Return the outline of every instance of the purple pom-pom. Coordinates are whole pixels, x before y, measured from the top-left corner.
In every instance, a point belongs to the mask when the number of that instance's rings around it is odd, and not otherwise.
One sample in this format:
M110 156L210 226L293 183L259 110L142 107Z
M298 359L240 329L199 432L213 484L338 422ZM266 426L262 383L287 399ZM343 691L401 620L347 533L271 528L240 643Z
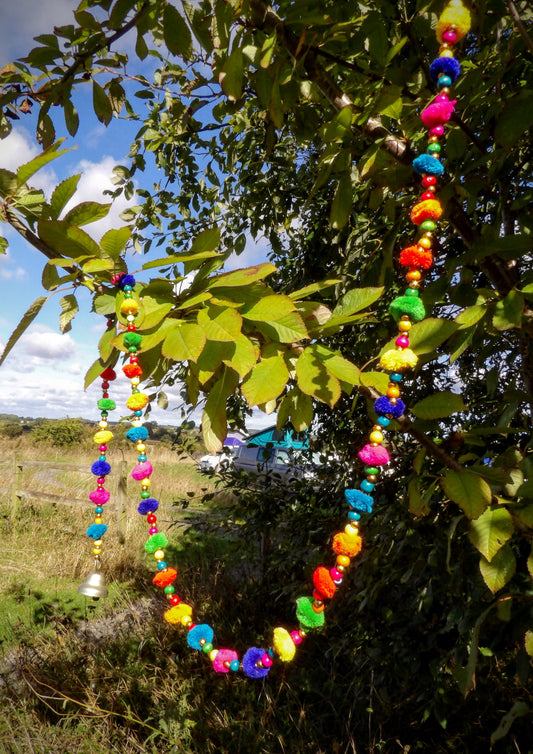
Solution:
M460 74L460 63L455 58L439 57L432 61L430 68L430 74L433 81L437 83L440 74L444 74L450 77L453 83Z
M374 410L379 415L390 415L395 418L397 418L403 415L405 411L405 404L401 399L397 399L394 405L386 396L382 396L376 400L374 404Z
M344 495L349 507L360 512L370 513L372 512L373 504L373 498L360 490L354 489L346 489Z
M154 512L158 509L159 505L159 501L153 498L149 498L141 501L138 506L137 510L141 515L145 515L150 512Z
M126 285L128 285L132 287L134 286L136 282L134 276L130 274L124 274L120 279L117 284L119 288L123 290Z
M104 476L108 475L111 471L111 467L109 463L105 461L100 461L100 460L93 463L91 467L92 473L96 476Z
M415 171L421 175L425 174L432 175L439 177L444 174L444 168L441 162L430 154L425 153L418 156L420 157L415 158L412 164Z
M257 667L256 663L260 661L266 650L255 647L250 647L243 657L242 664L243 671L249 678L256 679L262 678L269 674L270 668Z
M95 540L101 539L107 530L107 525L103 524L92 524L86 531L87 536Z
M148 438L148 430L144 426L140 427L131 427L126 434L127 439L133 442L137 442L139 440L144 440Z

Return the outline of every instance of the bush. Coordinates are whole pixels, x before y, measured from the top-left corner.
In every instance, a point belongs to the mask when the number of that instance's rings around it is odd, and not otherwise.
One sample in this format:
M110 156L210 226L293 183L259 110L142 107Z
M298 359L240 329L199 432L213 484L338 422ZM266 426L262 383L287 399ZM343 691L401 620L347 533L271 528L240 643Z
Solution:
M32 432L33 438L38 442L46 442L56 446L64 447L73 445L80 442L84 436L84 425L80 419L67 419L61 420L47 420L35 427Z

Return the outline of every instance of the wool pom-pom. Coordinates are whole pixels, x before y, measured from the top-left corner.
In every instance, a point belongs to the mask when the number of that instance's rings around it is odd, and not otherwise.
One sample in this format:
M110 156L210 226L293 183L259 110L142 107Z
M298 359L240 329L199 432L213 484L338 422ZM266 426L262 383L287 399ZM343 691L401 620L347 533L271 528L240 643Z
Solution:
M333 537L333 551L339 555L345 555L351 558L356 556L360 551L362 547L362 538L358 535L349 535L344 532L340 532Z
M139 333L127 331L124 335L123 340L125 347L139 347L142 341L142 337Z
M435 101L423 110L420 117L423 123L426 127L431 128L439 125L443 125L449 121L454 109L457 100L450 100L446 99L444 100Z
M139 440L144 440L148 438L148 430L144 427L133 427L126 432L126 438L132 442L136 442Z
M417 245L413 245L403 249L399 256L399 262L403 267L428 269L433 265L433 257L432 252Z
M381 396L374 402L374 409L377 415L389 415L395 418L401 417L405 411L405 404L400 398L396 399L396 403L392 403L389 398L385 396Z
M145 546L145 551L151 554L160 549L165 548L168 543L166 536L163 533L159 532L154 534L146 541Z
M309 630L323 627L325 620L324 612L316 612L313 608L313 600L309 597L299 597L297 601L296 617L301 627L305 630Z
M332 599L336 591L336 586L332 578L328 569L323 566L319 566L313 573L313 583L315 587L326 599Z
M403 315L407 315L412 321L417 322L425 318L425 308L420 298L411 296L401 296L392 301L389 307L389 311L391 315L397 321L399 321Z
M114 370L110 367L107 367L100 375L100 376L103 380L108 381L110 382L115 380L116 378L116 374Z
M176 569L168 567L164 571L160 571L156 573L153 579L153 583L157 586L163 588L172 584L176 579L178 573Z
M110 492L103 488L99 488L94 490L89 493L89 499L96 505L102 505L108 502L110 498Z
M139 481L152 475L153 469L152 465L150 461L145 461L136 465L131 472L131 477L137 481Z
M100 460L93 463L91 467L91 472L96 476L104 476L108 475L111 471L111 467L109 463L105 461L100 461Z
M136 364L127 364L122 367L122 370L125 376L130 379L138 376L142 376L143 372L139 364L135 363Z
M216 656L213 660L213 667L216 672L221 673L229 673L231 663L239 660L237 652L231 649L221 648L218 651Z
M415 171L421 175L425 174L432 175L439 177L444 174L444 168L441 162L432 155L428 153L424 153L414 159L412 164Z
M182 602L178 605L171 608L164 613L164 617L167 622L173 625L180 624L183 617L192 615L192 607L187 604Z
M375 446L367 444L358 452L358 456L362 462L366 464L366 465L375 466L385 465L389 463L390 457L386 448L380 445Z
M418 361L418 357L409 347L401 350L391 349L382 354L379 362L382 369L391 372L401 372L406 369L414 368Z
M113 410L116 408L116 404L114 400L107 398L103 398L98 400L97 405L100 411L101 410Z
M433 81L437 83L438 79L441 74L447 75L451 79L452 83L456 80L460 73L460 64L454 57L438 57L430 64L430 75Z
M130 395L126 402L126 405L129 409L134 411L143 409L148 403L148 395L141 393L134 393Z
M120 277L117 283L118 288L124 290L125 285L134 286L136 282L134 276L130 274L125 274Z
M93 441L98 445L105 444L111 440L113 436L112 432L108 430L100 430L95 433L93 437Z
M442 206L437 199L430 199L417 203L411 211L411 219L414 224L418 225L427 220L437 221L441 216L443 211Z
M135 299L131 298L127 298L120 304L120 310L122 314L126 316L133 315L137 314L139 308L139 304Z
M244 674L253 679L258 679L266 677L270 671L270 668L258 667L257 664L265 653L265 649L254 647L250 647L244 655L242 662L242 667Z
M357 511L371 514L373 506L373 498L369 495L357 489L345 489L344 495L349 507Z
M290 662L294 657L296 650L295 644L288 631L282 627L276 627L273 632L273 647L275 652L283 662Z
M108 527L104 524L92 524L87 530L86 534L90 538L97 540L101 539L106 532Z
M145 515L151 512L155 512L159 506L159 501L153 498L148 498L140 501L137 509L140 515Z
M463 4L460 0L452 0L446 7L438 20L436 32L438 41L442 42L442 35L453 26L457 42L467 34L470 29L471 23L471 16L470 12Z
M214 637L214 633L212 627L207 624L198 624L190 629L187 635L187 642L190 647L197 650L202 650L204 644L207 643L211 644Z

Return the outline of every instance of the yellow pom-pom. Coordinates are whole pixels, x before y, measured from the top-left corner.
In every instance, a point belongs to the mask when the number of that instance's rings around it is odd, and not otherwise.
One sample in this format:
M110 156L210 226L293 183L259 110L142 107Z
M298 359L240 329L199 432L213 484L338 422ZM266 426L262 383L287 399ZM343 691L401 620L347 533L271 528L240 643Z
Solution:
M148 396L142 393L134 393L127 399L126 404L129 409L134 410L141 410L147 405L148 401Z
M126 315L131 314L137 314L139 306L136 300L129 298L122 301L120 309L122 314Z
M290 662L294 657L296 649L295 645L288 631L282 627L274 628L273 637L273 646L276 653L283 662Z
M192 607L184 603L180 603L180 604L171 608L165 612L164 617L167 622L174 625L181 623L183 618L188 617L190 618L192 614Z
M442 13L437 23L437 28L436 32L438 41L442 42L442 35L453 26L457 41L461 39L467 34L470 29L471 23L471 15L469 10L464 5L461 0L451 0Z
M95 433L93 439L96 444L105 444L111 440L113 436L112 432L108 430L103 430Z
M406 369L415 367L419 358L410 348L406 348L400 351L393 349L388 350L381 356L380 363L381 368L389 372L400 372Z

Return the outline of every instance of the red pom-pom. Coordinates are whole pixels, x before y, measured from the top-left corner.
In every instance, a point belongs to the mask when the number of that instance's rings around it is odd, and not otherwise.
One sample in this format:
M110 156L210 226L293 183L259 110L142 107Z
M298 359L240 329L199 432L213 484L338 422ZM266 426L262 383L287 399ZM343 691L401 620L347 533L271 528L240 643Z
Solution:
M172 568L165 569L167 570L156 573L153 579L153 582L155 585L163 588L172 584L175 580L177 576L177 570Z
M104 370L100 375L102 379L108 381L112 381L116 379L116 374L114 370L110 367Z
M331 599L334 595L336 590L336 586L333 581L328 569L320 565L313 573L313 582L316 590L326 598Z
M429 269L433 262L433 257L432 252L416 245L407 247L402 250L399 257L399 263L403 266L408 268L417 267L424 269Z
M127 364L121 368L126 377L131 378L142 375L143 373L141 367L137 364Z

